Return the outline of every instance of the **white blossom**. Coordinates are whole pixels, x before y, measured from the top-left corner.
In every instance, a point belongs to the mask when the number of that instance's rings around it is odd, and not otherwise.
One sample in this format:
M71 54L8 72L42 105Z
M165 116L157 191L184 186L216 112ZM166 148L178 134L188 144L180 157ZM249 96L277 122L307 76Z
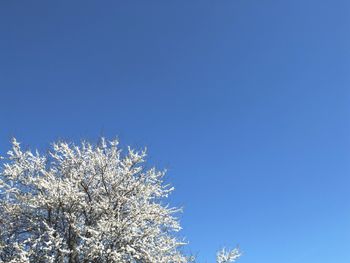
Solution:
M224 248L222 250L218 251L217 256L217 263L227 263L234 262L241 256L241 252L237 249L227 250Z
M108 142L104 139L96 146L86 142L76 145L64 142L54 143L47 155L42 155L37 152L22 151L20 143L13 139L12 148L2 161L3 165L0 176L0 262L23 263L55 263L110 263L114 262L137 263L179 263L193 261L193 258L185 256L180 249L185 243L174 234L181 229L176 214L181 210L164 205L164 199L173 191L172 187L163 184L164 173L153 168L149 169L144 166L146 151L136 151L129 148L125 154L119 149L117 140ZM239 256L238 249L230 252L222 251L217 256L217 263L234 262Z

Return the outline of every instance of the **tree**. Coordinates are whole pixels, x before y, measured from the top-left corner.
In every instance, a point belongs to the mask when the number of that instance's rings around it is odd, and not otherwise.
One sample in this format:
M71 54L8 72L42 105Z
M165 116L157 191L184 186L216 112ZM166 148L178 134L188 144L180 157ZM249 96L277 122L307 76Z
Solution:
M49 262L66 263L104 263L115 262L138 263L175 263L190 262L192 259L181 252L181 247L186 244L174 234L181 229L176 214L180 210L165 205L164 201L173 190L169 185L165 185L163 181L164 172L158 171L154 168L148 169L143 165L146 155L145 151L135 151L129 148L125 154L119 149L117 140L108 142L103 138L97 146L86 142L76 145L64 142L55 143L45 156L37 152L22 151L19 143L14 139L10 150L6 158L3 157L0 177L0 262L35 263ZM217 254L217 263L234 262L241 253L235 249L230 251L223 250Z

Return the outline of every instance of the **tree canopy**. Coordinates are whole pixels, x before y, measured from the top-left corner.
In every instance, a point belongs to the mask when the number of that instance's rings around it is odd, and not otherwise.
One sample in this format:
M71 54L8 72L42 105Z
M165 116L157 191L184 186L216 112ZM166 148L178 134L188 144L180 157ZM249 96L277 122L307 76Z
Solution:
M2 167L0 174L0 262L37 263L45 262L70 263L104 263L115 262L138 263L183 263L193 261L193 257L186 256L180 248L186 244L176 233L181 229L177 215L180 209L167 205L163 202L174 189L163 182L165 173L154 168L146 168L145 163L146 152L128 148L125 153L119 148L117 140L107 141L103 137L96 146L85 141L78 145L65 142L54 143L45 155L36 151L22 150L19 143L13 138L12 148L2 160ZM217 263L233 262L241 255L237 249L219 251L217 255Z

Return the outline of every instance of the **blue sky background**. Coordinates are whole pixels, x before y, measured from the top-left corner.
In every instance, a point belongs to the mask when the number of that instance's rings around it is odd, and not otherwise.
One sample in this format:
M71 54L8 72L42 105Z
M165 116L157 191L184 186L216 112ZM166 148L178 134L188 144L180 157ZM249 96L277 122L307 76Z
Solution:
M350 73L350 0L209 0L47 1L0 1L0 153L8 151L10 137L15 136L26 146L43 149L56 139L79 140L85 138L96 141L98 136L119 137L123 145L149 148L150 163L169 170L168 179L176 188L171 200L172 204L185 207L181 219L184 229L182 233L190 241L189 250L199 255L203 262L212 262L217 248L239 244L244 252L241 263L350 263L350 118Z

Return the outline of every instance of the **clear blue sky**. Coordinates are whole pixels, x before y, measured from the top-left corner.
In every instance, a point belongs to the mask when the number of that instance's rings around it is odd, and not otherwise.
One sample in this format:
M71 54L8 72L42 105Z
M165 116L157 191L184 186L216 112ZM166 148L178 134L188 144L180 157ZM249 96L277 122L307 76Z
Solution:
M245 253L241 263L350 263L350 43L350 0L214 0L40 1L0 1L0 152L8 150L10 137L15 136L26 145L43 149L51 142L60 138L77 141L83 138L95 140L101 135L112 137L118 136L124 145L149 148L150 163L169 169L168 178L176 188L171 203L185 207L181 219L184 229L182 233L190 242L189 249L206 262L212 262L216 248L239 244Z

